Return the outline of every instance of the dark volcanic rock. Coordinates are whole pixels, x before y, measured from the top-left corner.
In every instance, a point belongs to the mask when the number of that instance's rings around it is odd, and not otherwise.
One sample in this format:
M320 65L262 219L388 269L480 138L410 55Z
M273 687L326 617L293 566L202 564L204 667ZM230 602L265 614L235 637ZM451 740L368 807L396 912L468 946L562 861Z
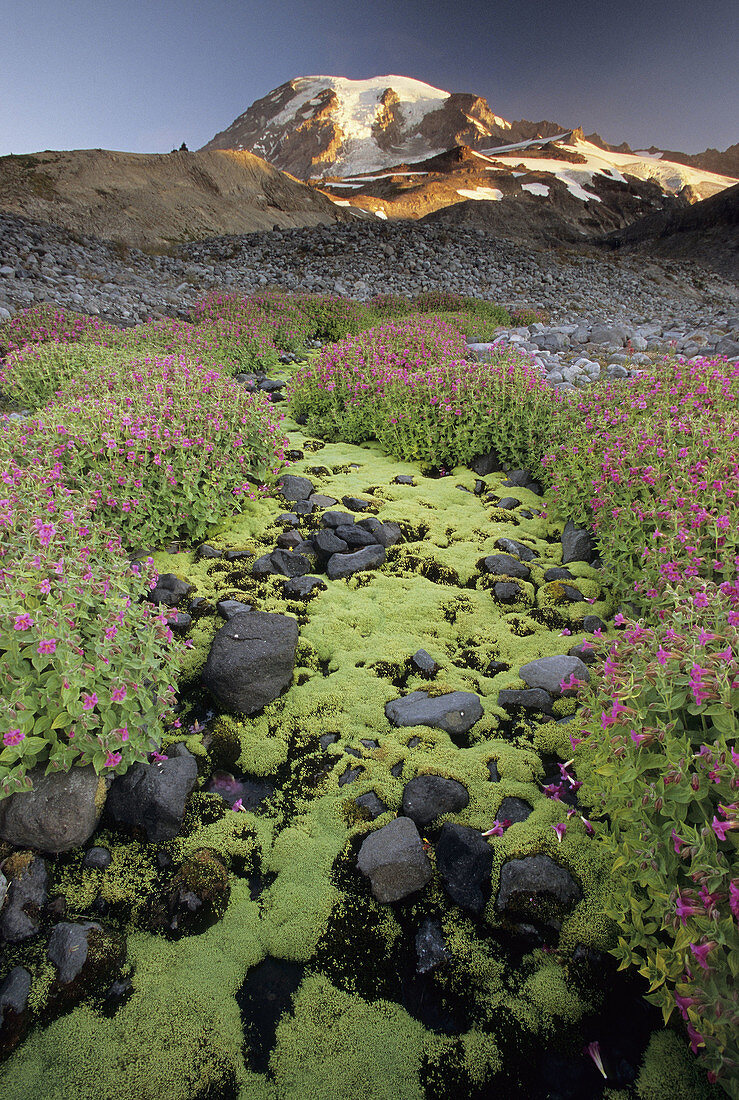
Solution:
M494 472L501 471L504 469L502 461L495 450L493 449L472 459L469 464L469 468L475 473L482 477L484 477Z
M382 802L374 791L370 791L355 798L355 804L366 811L373 820L382 814L387 811L388 807Z
M444 823L436 847L437 865L445 891L457 905L475 913L482 913L490 893L490 878L493 862L493 849L478 830L457 824Z
M312 540L316 549L326 556L330 556L336 553L342 553L348 551L348 544L336 534L334 530L329 528L325 528L316 532Z
M553 700L549 693L540 688L532 688L528 689L505 689L500 691L498 697L498 705L508 710L519 708L541 712L548 715L552 715L552 704Z
M83 768L75 767L66 773L56 772L44 775L45 767L34 768L29 773L33 786L32 791L15 793L0 802L0 837L17 847L27 847L54 853L62 852L85 843L95 830L105 801L106 787L104 778L98 777L91 765Z
M502 800L496 817L500 821L508 820L513 824L525 821L532 814L532 808L530 804L524 800L513 796L508 796Z
M298 627L295 619L281 614L251 611L235 616L216 633L202 676L203 682L221 709L233 714L253 714L281 695L291 684L298 639Z
M25 855L6 861L4 870L9 882L7 899L0 915L0 939L12 944L20 943L38 934L41 910L48 898L48 872L46 862L40 858L28 859Z
M151 844L171 839L178 834L183 821L186 801L194 787L197 776L196 760L183 744L179 743L168 749L168 759L161 763L134 763L124 775L115 777L110 789L106 806L106 817L114 827L135 833L142 833Z
M582 561L591 564L596 556L596 553L590 533L584 529L576 528L572 521L568 520L564 528L562 536L562 544L563 550L562 557L563 565L575 561Z
M420 828L426 826L436 818L445 814L458 812L469 804L469 794L464 785L455 780L436 775L422 775L410 780L404 788L402 802L402 813L416 823Z
M419 649L411 658L411 663L416 671L429 675L437 671L439 667L425 649Z
M283 593L287 598L298 599L307 599L316 593L327 589L327 585L320 577L308 575L293 578L285 582L283 589Z
M495 904L496 910L510 919L529 919L541 921L560 918L570 911L582 897L582 891L568 870L543 853L507 861L502 868L499 889Z
M483 566L486 572L496 575L500 575L527 580L530 578L530 571L529 567L519 560L507 554L496 554L494 555L489 555L484 559Z
M372 892L376 900L385 903L400 900L425 887L432 877L432 868L415 824L407 817L398 817L387 825L367 836L361 845L357 863L358 869L370 879Z
M28 1017L28 1002L31 985L31 974L23 966L14 966L0 984L0 1055L7 1055L17 1046L25 1033Z
M348 547L359 548L378 544L374 535L364 527L357 524L351 525L341 525L335 528L335 534L339 539L344 541Z
M450 733L466 733L484 714L478 695L468 692L452 692L438 696L429 696L426 692L416 691L404 697L388 702L385 707L386 716L395 726L409 726L424 725L445 730Z
M352 575L357 572L373 569L384 563L386 559L385 549L378 545L371 545L351 553L333 555L327 562L327 576L332 580L344 578Z
M586 683L590 681L590 671L577 657L561 655L556 655L535 660L523 665L519 671L520 677L532 688L542 688L556 698L563 694L560 684L574 674L576 679Z
M422 924L415 937L415 944L417 959L417 974L425 974L450 960L452 956L446 945L441 924L437 921L427 918Z
M291 502L306 501L315 492L315 488L309 479L302 477L288 474L283 476L278 483L278 489L283 499Z
M241 601L229 599L219 600L216 605L219 615L228 622L238 614L241 614L252 610L251 606Z
M370 516L358 520L356 526L366 530L372 535L375 542L387 548L396 544L401 539L401 533L400 528L397 523L391 522L383 523L374 516Z
M112 859L110 851L106 848L101 846L94 846L87 851L82 862L83 868L98 870L105 870L110 866Z
M508 538L499 538L495 544L496 547L508 554L515 555L523 561L531 561L535 559L537 555L533 550L522 543L516 540Z
M510 604L514 603L523 595L523 591L519 585L514 581L497 581L493 587L493 592L496 600L503 604Z
M572 574L568 569L561 567L553 567L546 570L544 574L544 580L548 582L559 580L574 579Z
M353 525L356 517L352 514L340 511L325 511L321 518L321 524L325 527L335 528L344 525Z

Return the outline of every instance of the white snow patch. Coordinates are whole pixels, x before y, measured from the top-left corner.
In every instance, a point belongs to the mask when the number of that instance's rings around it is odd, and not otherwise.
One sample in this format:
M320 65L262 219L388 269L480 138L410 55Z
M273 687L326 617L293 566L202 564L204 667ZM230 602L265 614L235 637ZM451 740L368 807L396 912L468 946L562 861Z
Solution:
M465 198L479 200L500 201L503 197L503 192L495 188L479 187L474 189L457 189L456 193Z
M336 205L341 206L348 207L352 205L349 200L338 200L332 199L331 201Z
M357 183L339 182L333 183L327 183L325 187L332 188L357 188L361 187L361 184Z
M373 211L377 217L387 221L387 215L385 211L380 209Z
M545 197L549 195L550 186L539 182L533 182L531 183L521 185L522 190L526 191L532 194Z

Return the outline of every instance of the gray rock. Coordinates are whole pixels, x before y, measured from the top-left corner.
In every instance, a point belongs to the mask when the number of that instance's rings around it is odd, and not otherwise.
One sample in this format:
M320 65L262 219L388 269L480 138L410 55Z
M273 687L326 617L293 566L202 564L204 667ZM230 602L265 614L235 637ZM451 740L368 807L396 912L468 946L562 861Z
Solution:
M533 561L537 556L535 552L524 544L516 540L508 538L499 538L494 545L501 550L508 554L515 555L523 561Z
M521 502L517 498L511 497L503 497L498 500L497 507L504 510L512 510L519 506Z
M470 469L481 477L484 477L494 472L501 471L505 468L497 452L493 449L492 449L472 459L469 464Z
M576 657L561 655L556 655L535 660L527 663L519 671L520 677L527 683L530 688L542 688L556 698L563 694L560 685L562 680L567 680L573 673L577 679L586 683L590 681L590 670Z
M490 894L490 879L493 862L493 849L478 830L458 824L444 823L436 847L436 858L437 866L445 891L457 905L474 913L482 913Z
M28 970L21 966L17 966L12 968L0 985L0 1026L2 1023L5 1012L9 1009L18 1017L28 1008L28 998L31 986L31 976Z
M417 959L417 974L425 974L450 960L452 956L446 945L441 924L437 921L427 918L422 924L415 937L415 944Z
M303 554L284 549L277 548L269 556L271 565L275 574L287 577L297 577L310 573L311 563Z
M594 324L590 333L590 342L596 344L606 344L618 347L624 347L630 334L629 330L620 325Z
M313 493L309 499L309 502L315 506L313 507L330 508L337 503L336 499L330 496L317 493Z
M289 474L283 476L278 483L277 487L283 499L291 502L306 501L315 491L315 487L309 479L294 475Z
M342 525L335 528L334 531L337 538L344 541L348 547L355 548L378 545L375 535L364 527L355 524L353 525Z
M493 589L493 593L496 600L503 604L510 604L514 603L522 597L523 591L515 581L499 581L494 584Z
M383 523L373 516L358 519L356 526L367 531L373 538L374 542L387 548L396 544L401 539L401 534L400 527L394 522Z
M199 545L196 551L196 557L199 559L220 559L223 555L223 551L217 549L206 543Z
M241 601L230 599L219 600L216 605L219 615L228 622L239 614L243 614L252 610L251 606Z
M0 940L13 944L22 942L38 934L40 913L48 898L48 870L44 859L34 858L12 875L8 870L9 885L6 903L0 914Z
M385 715L395 726L404 727L422 725L445 730L450 733L460 734L468 732L483 715L483 709L479 698L475 693L457 691L438 696L429 696L426 692L416 691L404 697L388 702L385 707Z
M304 540L302 535L297 529L291 529L280 533L277 537L277 547L284 550L295 550Z
M2 909L3 904L4 904L8 889L8 883L6 878L4 874L0 870L0 909Z
M110 866L112 859L110 851L106 848L101 846L92 846L86 853L82 863L83 868L98 870L105 870Z
M560 918L572 909L582 897L582 890L568 870L543 853L507 861L502 868L498 893L495 904L496 910L510 919L522 918L543 921Z
M284 615L254 611L236 615L215 634L202 676L203 682L221 709L231 714L253 714L280 696L291 684L298 638L298 627L295 619Z
M57 853L85 844L95 830L105 801L106 785L104 778L97 776L93 766L73 767L68 773L54 772L44 776L45 767L34 768L29 773L34 786L32 791L15 793L0 802L0 837L15 846L32 848L42 851Z
M393 821L367 836L361 845L357 865L360 872L369 878L373 895L381 904L400 900L424 888L432 878L432 868L415 824L406 817L398 817Z
M298 599L307 599L318 592L327 590L327 586L321 577L306 575L293 578L285 582L283 589L283 593L287 598Z
M93 930L100 932L103 928L95 922L85 922L79 923L63 922L56 925L52 930L47 949L47 956L57 969L58 981L63 985L73 982L81 973L87 961L88 955L88 937Z
M197 776L196 760L183 744L178 743L167 750L168 759L161 763L137 763L131 766L125 774L115 777L110 789L106 806L106 817L113 826L124 831L144 835L151 844L172 839L178 834L183 822L186 801L194 787Z
M527 710L538 711L548 715L552 715L552 704L553 700L549 693L540 688L532 688L528 689L504 689L499 692L497 704L507 710L522 708Z
M373 820L387 811L388 807L382 802L374 791L370 791L355 798L355 804L361 808L366 810Z
M572 574L568 569L561 567L553 567L546 570L544 574L544 580L548 582L559 580L574 579Z
M402 813L413 821L421 828L429 824L438 817L450 813L457 813L469 804L469 793L464 785L455 780L436 775L421 775L409 781L404 788L402 800Z
M194 590L194 586L176 576L172 573L167 573L158 576L156 586L147 596L148 600L155 604L162 604L173 607L177 604Z
M327 574L330 580L342 579L352 575L357 572L376 568L384 563L386 559L386 553L384 547L377 545L371 545L351 553L333 555L327 562Z
M423 649L419 649L411 658L411 663L416 671L427 674L433 674L439 667L427 651Z
M564 564L575 561L590 563L595 559L596 553L590 533L584 529L576 528L572 521L568 520L562 533L562 544L563 550L562 559Z
M353 525L355 521L354 515L349 513L334 510L332 511L326 511L321 517L321 524L325 527L335 528L341 526Z
M372 503L371 501L361 498L350 496L345 496L341 498L344 506L354 512L363 512L367 510L371 507Z
M497 819L501 821L509 820L512 824L523 822L528 819L532 812L532 808L530 804L524 800L517 797L509 796L503 799L497 813Z
M484 559L483 566L486 571L491 574L507 576L527 580L530 576L530 569L524 563L510 555L501 553L499 554L489 555Z
M337 553L342 553L348 551L348 544L336 534L335 530L330 528L323 528L316 532L312 540L316 550L325 555L330 556Z
M607 628L606 625L600 617L596 615L586 615L582 621L582 629L587 632L592 633L599 630L605 632Z

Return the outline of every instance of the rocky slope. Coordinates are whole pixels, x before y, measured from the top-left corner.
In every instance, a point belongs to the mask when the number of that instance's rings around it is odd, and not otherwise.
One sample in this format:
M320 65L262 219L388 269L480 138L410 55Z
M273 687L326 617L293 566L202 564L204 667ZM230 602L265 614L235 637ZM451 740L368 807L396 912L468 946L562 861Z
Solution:
M737 185L693 206L645 216L624 229L610 235L606 243L613 248L632 250L674 259L687 259L704 264L729 278L739 279L739 183Z
M60 225L71 231L119 241L138 247L159 248L177 241L281 227L313 225L343 220L347 216L321 195L248 152L239 151L157 154L137 154L104 150L76 150L0 158L0 209L39 221Z

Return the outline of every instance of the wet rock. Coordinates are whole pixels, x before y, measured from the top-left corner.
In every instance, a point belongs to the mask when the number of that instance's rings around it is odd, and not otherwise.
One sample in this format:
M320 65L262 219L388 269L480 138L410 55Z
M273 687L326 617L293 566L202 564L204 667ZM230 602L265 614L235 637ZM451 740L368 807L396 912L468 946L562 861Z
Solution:
M373 820L387 811L388 807L382 802L374 791L370 791L355 798L355 804L359 807L367 811L367 812Z
M0 871L0 909L2 909L3 904L4 904L8 889L8 883L6 878L2 871Z
M551 716L553 700L549 693L540 688L530 688L528 689L505 689L500 691L498 697L498 705L509 711L519 708L534 711L538 711Z
M371 545L351 553L333 555L327 562L327 574L330 580L342 579L352 575L357 572L373 569L383 564L386 560L386 553L384 547L377 545Z
M528 819L532 812L532 806L524 800L517 797L509 796L503 799L497 813L497 819L500 821L508 820L513 824L522 822Z
M499 538L495 544L496 548L501 550L508 554L515 555L523 561L533 561L537 556L535 552L524 544L516 540L508 538Z
M457 905L474 913L482 913L490 893L490 878L493 862L493 849L478 830L458 824L444 823L436 847L436 863L445 891Z
M485 571L491 574L508 576L510 577L528 580L530 576L530 568L516 558L506 554L496 554L485 557L483 564Z
M298 628L295 619L281 614L251 611L236 615L216 633L202 676L203 682L221 709L231 714L253 714L281 695L291 684L298 639Z
M567 520L562 535L562 544L563 550L562 557L563 565L575 561L582 561L590 564L596 556L596 552L591 535L587 530L575 527L571 520Z
M587 632L592 633L599 631L605 632L607 629L606 625L600 617L596 615L586 615L582 621L582 629Z
M487 761L487 766L489 774L489 780L492 782L500 782L500 776L496 759L491 759Z
M565 584L561 584L561 590L562 594L567 601L571 603L585 602L584 597L580 590L573 586Z
M322 750L326 750L328 746L338 741L338 735L334 733L328 733L320 736L319 740L319 744Z
M469 794L464 785L455 780L436 775L422 775L410 780L404 788L402 800L402 814L414 821L419 828L426 826L436 818L449 813L457 813L469 804Z
M509 919L517 919L543 921L560 918L572 909L582 897L582 891L568 870L543 853L507 861L502 868L499 889L495 904L496 911L503 914Z
M216 770L203 788L205 792L217 794L231 807L237 802L246 810L251 811L256 810L259 805L273 794L274 786L265 780L252 778L246 775L234 776L231 772Z
M366 837L360 848L357 865L361 873L370 878L373 895L381 904L400 900L425 887L432 878L432 868L415 824L406 817L399 817Z
M503 487L526 487L529 483L533 481L533 476L530 471L523 469L516 469L508 472L506 480L501 483Z
M0 984L0 1055L7 1055L17 1046L25 1032L28 1019L28 1003L31 985L31 974L22 966L14 966Z
M415 945L417 960L417 974L424 974L429 972L449 961L452 956L446 945L441 924L437 921L427 918L422 924L415 937Z
M222 918L225 914L230 896L230 885L228 872L216 853L208 849L200 849L182 864L173 879L166 897L152 906L150 924L153 930L161 929L170 936L176 937L200 934Z
M45 767L33 768L29 773L33 786L32 791L15 793L0 801L0 837L17 847L27 847L54 853L62 852L86 843L96 828L105 801L106 785L104 778L97 776L93 766L75 767L68 772L54 772L44 776Z
M278 483L277 488L283 499L291 502L306 501L315 492L315 488L312 482L307 478L289 474L283 476Z
M413 476L409 475L398 475L393 479L395 484L414 486L415 482Z
M514 581L499 581L494 584L493 589L493 593L495 598L499 603L508 605L514 603L522 597L523 591L519 585Z
M325 591L328 587L320 577L309 575L292 578L284 583L283 592L286 598L297 599L307 599L321 591Z
M596 657L596 651L594 646L586 642L583 642L568 649L568 655L574 658L581 660L584 664L591 665L595 663Z
M52 1004L59 1008L67 1007L98 988L102 982L109 981L112 974L125 962L126 952L125 939L109 931L96 922L86 921L78 923L62 922L53 927L47 947L47 956L57 970L57 981L52 990Z
M425 725L457 734L468 732L483 715L483 709L479 698L475 693L457 691L430 697L426 692L416 691L404 697L388 702L385 707L385 715L394 725L404 727L408 726Z
M134 763L124 775L115 777L110 789L106 806L106 818L113 827L137 835L143 834L151 844L171 839L178 834L183 822L186 801L193 789L197 776L196 760L181 742L167 750L168 759L160 763Z
M563 655L556 655L535 660L523 665L519 671L520 677L532 688L542 688L555 698L562 696L561 682L568 679L572 676L585 683L590 682L590 672L583 662L576 657Z
M48 888L49 882L46 862L38 857L32 857L30 853L19 853L5 861L4 871L9 883L6 903L0 914L0 940L13 944L20 943L37 935L39 931L41 911L48 898Z
M252 606L241 601L230 599L219 600L216 605L218 613L224 620L229 621L238 614L242 614L252 610Z
M435 674L439 667L432 657L423 649L419 649L411 658L411 663L415 671L429 675Z
M503 497L498 500L497 507L504 510L512 510L519 506L521 502L517 498L511 497Z
M110 851L106 848L101 846L94 846L87 851L83 859L82 864L82 868L104 871L110 866L112 859Z
M294 510L299 516L310 515L314 510L314 505L310 499L306 500L301 500L294 503Z

